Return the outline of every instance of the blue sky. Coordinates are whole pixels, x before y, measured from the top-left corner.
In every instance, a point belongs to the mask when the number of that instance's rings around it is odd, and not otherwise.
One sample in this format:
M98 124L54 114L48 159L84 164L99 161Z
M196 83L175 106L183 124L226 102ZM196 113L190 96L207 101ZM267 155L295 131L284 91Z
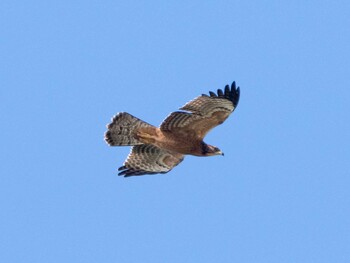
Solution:
M350 105L350 5L348 1L37 1L5 1L0 3L0 62L1 110L0 258L1 262L296 262L350 262ZM241 88L241 99L237 109L231 117L207 136L206 141L221 148L226 155L208 158L186 157L185 161L168 174L126 178L118 177L116 169L122 164L129 151L129 147L117 148L108 147L103 140L106 125L116 112L126 111L156 126L169 114L197 95L221 88L235 80Z

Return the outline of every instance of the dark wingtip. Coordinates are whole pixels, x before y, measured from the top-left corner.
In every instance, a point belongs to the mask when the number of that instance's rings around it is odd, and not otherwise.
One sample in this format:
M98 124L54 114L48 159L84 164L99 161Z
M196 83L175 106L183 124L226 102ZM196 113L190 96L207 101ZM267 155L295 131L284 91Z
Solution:
M218 97L224 97L224 94L222 90L220 89L217 90Z
M240 96L240 87L237 87L236 89L236 85L234 81L231 86L231 94L233 95L232 97L232 101L234 105L234 107L238 107L237 106L239 102Z
M209 91L210 97L214 97L223 98L230 100L233 104L236 109L237 106L239 101L240 95L240 88L238 87L236 87L236 83L234 80L231 85L231 90L229 85L226 85L223 92L221 89L219 89L217 90L217 94L211 91Z
M217 97L216 93L215 93L211 91L209 91L210 96L213 97Z
M126 166L122 166L118 168L118 171L120 171L118 174L118 176L124 176L126 171L127 171L126 168L127 170Z
M235 90L236 88L236 83L234 80L231 85L231 91L232 89Z
M140 176L150 174L165 173L167 172L156 172L141 170L130 168L129 168L124 165L124 166L119 167L118 170L119 171L118 176L130 177L133 176Z

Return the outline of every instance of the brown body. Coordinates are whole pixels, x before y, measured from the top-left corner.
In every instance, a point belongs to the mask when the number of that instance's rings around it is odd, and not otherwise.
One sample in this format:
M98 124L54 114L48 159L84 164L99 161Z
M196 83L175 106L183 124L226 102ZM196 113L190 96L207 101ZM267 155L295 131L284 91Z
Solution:
M135 138L145 144L152 144L162 149L166 149L166 150L178 153L185 155L203 156L203 147L202 140L196 139L194 137L190 144L188 138L184 137L177 136L170 132L161 131L160 128L153 127L151 128L142 128L136 132Z

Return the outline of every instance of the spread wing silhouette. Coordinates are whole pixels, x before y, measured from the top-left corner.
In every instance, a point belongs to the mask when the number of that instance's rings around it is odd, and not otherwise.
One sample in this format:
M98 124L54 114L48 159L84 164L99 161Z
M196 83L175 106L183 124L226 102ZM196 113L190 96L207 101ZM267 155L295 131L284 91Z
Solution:
M170 152L166 150L162 149L150 144L143 144L141 145L137 145L132 147L131 151L123 165L123 166L118 169L120 171L119 175L123 175L126 177L136 175L150 174L161 173L166 173L168 172L182 161L185 158L182 154Z
M240 89L236 87L235 81L233 82L230 89L229 85L226 85L224 91L219 88L216 95L214 92L209 92L210 96L204 94L190 101L180 108L181 111L172 112L161 124L159 128L163 131L170 132L180 135L178 136L186 136L192 139L203 139L208 132L215 127L225 121L238 105L240 94Z

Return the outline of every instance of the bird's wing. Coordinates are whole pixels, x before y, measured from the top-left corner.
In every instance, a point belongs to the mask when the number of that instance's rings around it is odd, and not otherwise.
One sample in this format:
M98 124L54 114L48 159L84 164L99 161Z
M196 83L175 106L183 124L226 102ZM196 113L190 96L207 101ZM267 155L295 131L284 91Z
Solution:
M203 139L206 134L213 128L222 123L227 119L230 114L234 111L238 104L240 96L240 90L238 86L237 89L234 81L231 86L226 85L224 91L220 89L217 90L217 94L210 91L209 96L204 94L187 103L179 109L183 111L172 112L161 124L160 129L165 132L170 132L177 135L195 139Z
M131 176L150 174L162 173L166 173L168 172L182 161L185 158L182 154L170 152L166 150L162 149L150 144L145 144L141 145L137 145L132 147L131 151L123 165L123 166L118 169L120 171L119 174L126 177Z

